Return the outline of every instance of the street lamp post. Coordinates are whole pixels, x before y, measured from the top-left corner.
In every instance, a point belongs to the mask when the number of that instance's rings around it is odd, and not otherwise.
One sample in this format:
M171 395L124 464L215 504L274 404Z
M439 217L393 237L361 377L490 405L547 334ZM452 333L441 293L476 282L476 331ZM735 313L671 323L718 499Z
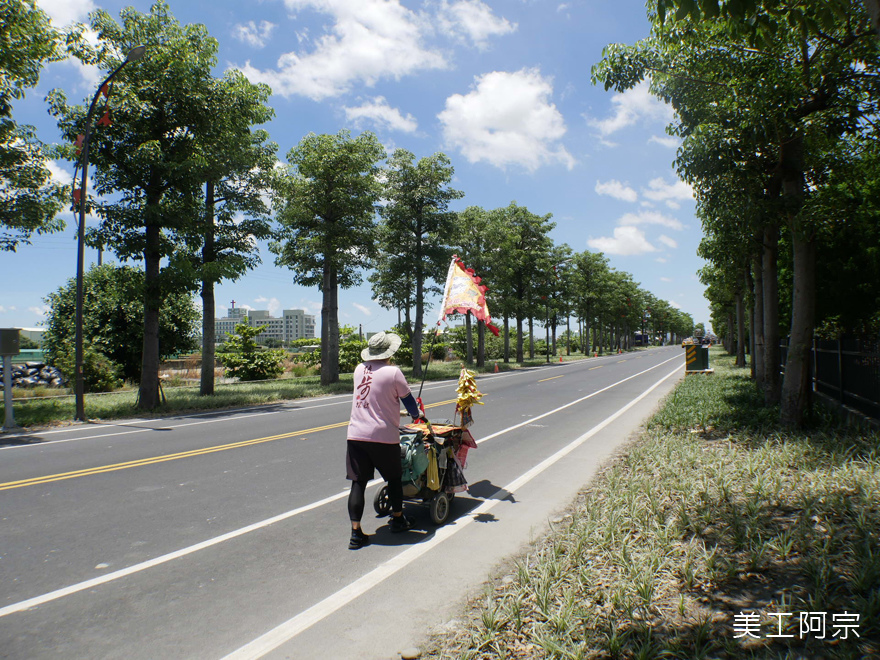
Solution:
M75 420L86 421L84 406L83 353L83 294L84 242L87 178L89 162L89 149L92 117L99 97L103 89L128 62L139 60L144 54L147 47L140 45L131 49L122 63L101 83L90 104L86 118L82 144L82 183L80 191L78 229L76 297L75 328Z

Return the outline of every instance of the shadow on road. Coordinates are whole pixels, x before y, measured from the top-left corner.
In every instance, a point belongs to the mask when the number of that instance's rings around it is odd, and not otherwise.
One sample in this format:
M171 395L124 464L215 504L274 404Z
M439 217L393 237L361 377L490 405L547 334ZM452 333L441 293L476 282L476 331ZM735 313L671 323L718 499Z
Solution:
M390 546L412 545L430 540L440 527L432 523L428 503L404 501L404 513L415 520L415 526L407 532L395 533L390 532L390 517L384 517L384 520L371 536L371 543L375 545ZM487 479L469 487L468 493L456 495L452 500L449 518L444 526L454 526L462 518L468 515L482 504L483 500L489 499L508 500L515 503L512 494L491 484ZM474 521L480 523L498 522L498 518L493 513L481 513L474 516ZM375 516L381 520L384 516ZM473 492L478 485L477 493ZM484 491L489 496L483 496ZM474 496L481 498L476 500Z
M485 499L507 500L513 503L517 503L514 494L493 484L488 480L482 480L468 486L468 494L474 497Z
M7 437L0 435L0 448L7 447L30 445L47 443L49 440L44 439L36 435L19 435Z

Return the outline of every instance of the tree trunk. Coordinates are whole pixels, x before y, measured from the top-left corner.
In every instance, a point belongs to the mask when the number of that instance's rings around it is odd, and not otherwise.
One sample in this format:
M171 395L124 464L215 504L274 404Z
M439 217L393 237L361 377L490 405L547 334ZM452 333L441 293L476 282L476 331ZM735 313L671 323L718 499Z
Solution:
M321 336L321 385L326 386L339 381L339 345L338 322L338 289L335 269L325 261L323 276L323 298L321 316L322 321ZM326 255L332 254L327 250Z
M815 238L806 239L793 235L794 270L792 319L789 346L781 397L781 420L784 426L795 427L802 426L810 401L812 387L810 369L810 362L815 316L815 277L816 245Z
M765 227L763 237L762 271L764 292L763 299L764 335L764 388L765 404L774 405L779 402L781 390L780 369L780 352L778 271L779 229L776 225Z
M735 363L737 367L745 368L746 364L745 357L745 321L744 296L742 291L738 290L735 294L735 306L737 333L736 358Z
M215 261L214 206L214 182L206 182L206 228L202 256L202 264L203 268L201 293L202 303L202 348L200 382L200 396L206 396L213 395L215 382L214 375L215 341L215 308L214 281L208 272L210 268L204 268Z
M551 334L552 350L551 354L555 357L557 355L556 344L556 319L555 313L551 322Z
M524 353L523 320L521 315L517 312L516 321L516 329L517 333L516 344L516 363L524 363Z
M505 314L504 319L504 352L503 357L504 363L509 363L510 359L510 344L509 317Z
M160 227L148 220L145 229L144 263L145 267L144 320L144 330L141 374L137 408L146 411L154 410L159 404L159 315L161 304L161 295L159 284L161 254L160 249Z
M754 321L753 327L754 337L754 352L751 360L754 367L754 377L759 388L763 389L765 380L764 347L764 294L763 271L761 253L757 253L753 259L753 263ZM758 235L759 240L764 237Z
M422 369L422 338L424 302L424 277L421 270L421 266L418 265L416 275L416 314L414 331L412 339L413 357L413 376L416 378L421 378L423 374ZM417 246L418 263L421 264L421 242Z

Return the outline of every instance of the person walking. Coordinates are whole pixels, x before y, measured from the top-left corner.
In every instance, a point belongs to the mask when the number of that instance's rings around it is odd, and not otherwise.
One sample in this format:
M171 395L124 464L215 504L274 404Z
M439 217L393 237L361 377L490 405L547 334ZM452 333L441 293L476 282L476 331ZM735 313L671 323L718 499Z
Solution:
M362 530L361 521L365 506L365 490L376 469L388 485L388 496L391 509L390 531L397 533L409 530L415 521L402 513L403 496L401 479L402 473L399 430L401 401L414 421L423 418L402 371L389 361L401 344L401 338L393 333L380 332L371 337L361 355L363 362L356 367L354 374L354 391L347 435L346 470L348 479L352 482L348 500L348 508L351 525L350 549L357 549L369 544L369 536Z

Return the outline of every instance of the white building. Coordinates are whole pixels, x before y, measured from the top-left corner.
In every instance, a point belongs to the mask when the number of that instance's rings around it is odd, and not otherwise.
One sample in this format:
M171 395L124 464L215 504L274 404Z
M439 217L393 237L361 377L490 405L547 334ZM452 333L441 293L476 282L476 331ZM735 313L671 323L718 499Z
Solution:
M282 342L287 342L307 338L315 338L315 316L305 314L304 310L283 310L282 318L272 317L268 310L246 310L242 308L234 308L234 302L232 307L225 318L215 319L215 341L219 343L227 340L227 336L234 334L235 326L246 321L250 327L264 327L263 332L255 339L260 343L265 343L267 339L275 339Z

